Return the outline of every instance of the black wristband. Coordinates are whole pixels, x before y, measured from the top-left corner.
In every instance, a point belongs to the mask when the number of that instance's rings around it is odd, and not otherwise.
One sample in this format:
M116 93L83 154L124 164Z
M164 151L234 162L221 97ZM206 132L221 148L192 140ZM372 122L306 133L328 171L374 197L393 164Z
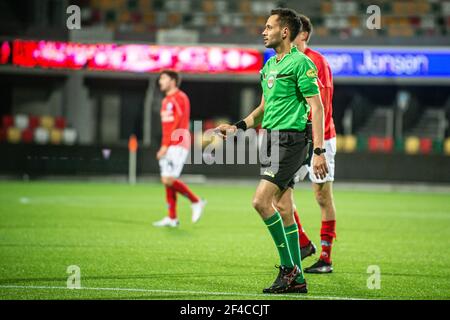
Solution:
M247 130L247 126L245 121L243 120L241 120L239 121L234 124L237 128L238 129Z

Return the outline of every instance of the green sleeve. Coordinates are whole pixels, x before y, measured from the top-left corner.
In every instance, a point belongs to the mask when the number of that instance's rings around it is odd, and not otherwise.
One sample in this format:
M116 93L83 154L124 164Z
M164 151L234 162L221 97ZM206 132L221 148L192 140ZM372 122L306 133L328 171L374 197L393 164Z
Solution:
M300 91L304 97L309 97L320 94L319 87L317 81L317 69L313 62L309 58L305 56L303 59L299 59L296 67L297 83Z

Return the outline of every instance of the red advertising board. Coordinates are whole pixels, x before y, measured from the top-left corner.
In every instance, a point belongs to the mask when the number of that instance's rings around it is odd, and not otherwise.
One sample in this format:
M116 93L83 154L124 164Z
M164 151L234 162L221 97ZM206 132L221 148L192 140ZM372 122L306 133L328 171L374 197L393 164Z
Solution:
M1 43L0 52L0 64L6 64L10 61L9 60L11 54L11 50L9 42L4 41L6 42Z
M14 40L13 45L13 64L18 66L31 67L77 69L100 70L131 72L158 72L165 69L172 69L180 72L197 73L257 73L262 68L263 60L262 53L258 50L246 48L233 48L214 46L165 46L134 44L85 44L66 42Z

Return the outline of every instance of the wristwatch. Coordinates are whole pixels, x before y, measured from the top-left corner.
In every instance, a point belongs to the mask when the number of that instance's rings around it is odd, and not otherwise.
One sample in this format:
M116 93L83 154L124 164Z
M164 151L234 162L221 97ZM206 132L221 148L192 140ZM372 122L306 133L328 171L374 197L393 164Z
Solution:
M313 150L314 154L319 155L320 155L326 152L326 149L318 148L316 148Z

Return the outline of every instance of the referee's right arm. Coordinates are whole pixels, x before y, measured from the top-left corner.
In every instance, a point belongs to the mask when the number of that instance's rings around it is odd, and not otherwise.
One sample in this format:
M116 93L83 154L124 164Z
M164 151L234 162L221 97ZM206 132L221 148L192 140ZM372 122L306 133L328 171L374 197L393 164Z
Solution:
M264 112L264 97L262 94L260 105L253 110L244 120L247 126L247 128L252 128L256 127L261 124L263 118Z
M246 127L242 129L244 129L257 127L262 121L264 113L264 96L262 95L261 101L260 105L253 110L246 118L238 122L240 125ZM227 134L235 134L239 128L235 125L226 124L222 124L215 128L215 132L222 137L226 138Z

